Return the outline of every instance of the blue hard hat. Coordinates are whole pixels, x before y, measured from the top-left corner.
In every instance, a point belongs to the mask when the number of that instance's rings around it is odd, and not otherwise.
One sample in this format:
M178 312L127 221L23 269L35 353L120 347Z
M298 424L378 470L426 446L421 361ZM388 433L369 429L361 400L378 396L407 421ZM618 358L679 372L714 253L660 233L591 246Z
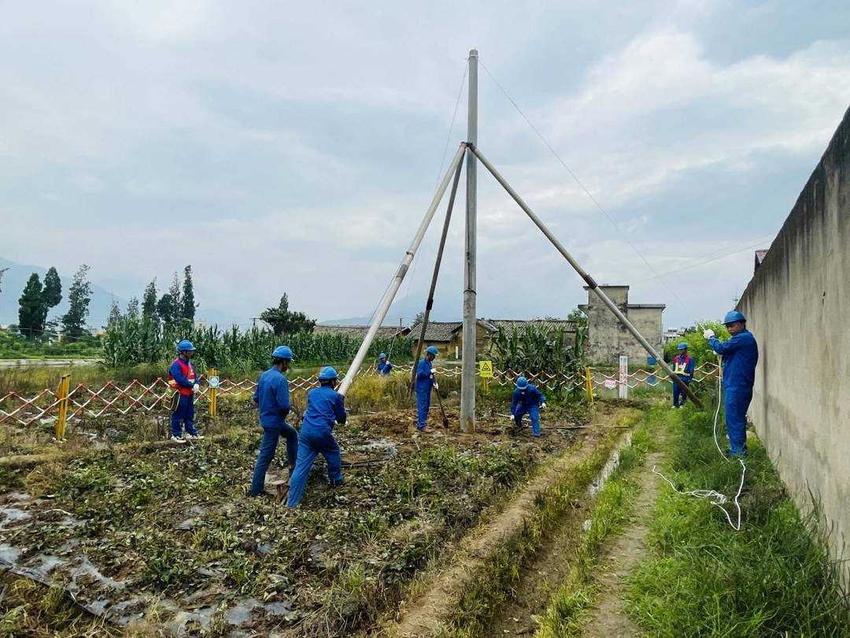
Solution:
M741 312L733 310L726 313L723 321L724 325L727 325L736 322L745 322L746 320L745 316Z
M334 367L328 366L324 366L321 370L318 375L318 379L321 381L333 380L338 378L338 374Z
M387 354L382 352L382 353L379 354L379 358L381 359L385 359L387 358Z
M677 350L679 350L679 351L688 349L688 344L685 342L679 342L677 346Z
M185 339L180 341L177 345L177 352L191 352L195 351L195 347L191 341Z
M294 355L291 349L288 346L282 345L275 348L272 354L272 358L290 360L294 359Z
M435 346L431 345L426 348L426 353L431 354L435 356L439 354L439 349Z
M522 390L527 388L529 384L528 379L523 376L521 376L517 378L516 383L516 388Z

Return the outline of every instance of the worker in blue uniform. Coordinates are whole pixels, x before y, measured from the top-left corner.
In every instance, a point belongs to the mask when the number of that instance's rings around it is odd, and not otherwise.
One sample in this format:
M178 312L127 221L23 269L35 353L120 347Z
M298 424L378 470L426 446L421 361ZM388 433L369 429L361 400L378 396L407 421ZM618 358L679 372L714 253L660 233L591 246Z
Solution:
M199 391L194 368L190 361L195 353L195 348L191 341L183 339L177 345L178 357L173 361L168 370L167 380L168 386L177 392L177 404L171 415L171 442L184 443L190 440L203 438L194 427L194 394ZM185 426L185 438L182 432Z
M695 368L695 361L688 355L688 344L685 342L680 342L677 346L677 354L673 359L673 371L685 385L689 385L693 379ZM687 399L687 395L675 381L672 383L673 389L673 408L681 408L685 403Z
M298 506L302 499L310 471L317 455L322 454L326 460L329 482L334 487L343 483L340 449L333 435L334 423L344 424L346 420L344 397L335 390L338 374L334 368L328 366L321 369L318 378L321 387L312 389L307 396L307 406L302 421L296 466L291 478L287 502L287 507L293 508Z
M294 357L292 350L287 346L283 345L275 348L272 354L272 366L259 376L253 398L254 405L259 409L259 420L263 430L263 434L253 474L249 496L259 496L263 493L266 473L275 455L280 436L286 437L287 458L290 476L295 466L298 446L298 433L286 420L291 408L288 380L285 375Z
M424 359L418 360L417 367L415 386L417 405L417 423L416 427L418 431L426 433L431 431L427 424L432 389L435 385L434 374L432 368L432 363L436 357L439 351L435 346L431 345L426 348Z
M388 360L386 353L380 353L378 362L376 368L378 374L383 375L388 375L391 373L393 366Z
M517 429L521 427L522 418L526 413L530 416L532 431L532 436L537 437L541 436L540 417L539 409L545 408L545 397L536 386L530 383L525 376L519 376L516 381L511 403L511 411L512 419Z
M723 372L722 376L723 394L727 436L729 440L729 452L731 456L743 456L747 453L746 438L746 413L752 399L755 371L758 360L758 347L754 336L746 327L746 318L740 311L729 311L724 318L724 323L732 338L724 342L717 339L713 331L707 328L703 333L711 348L722 357Z

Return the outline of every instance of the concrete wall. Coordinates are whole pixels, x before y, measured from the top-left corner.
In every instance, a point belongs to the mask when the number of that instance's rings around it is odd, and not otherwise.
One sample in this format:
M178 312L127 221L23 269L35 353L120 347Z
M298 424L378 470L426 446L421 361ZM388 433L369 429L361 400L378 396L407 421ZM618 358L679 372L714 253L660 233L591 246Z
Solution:
M850 115L848 111L769 251L742 296L738 307L748 318L748 326L759 341L761 359L757 368L751 416L756 428L787 487L803 510L808 509L810 489L822 503L824 514L832 529L830 547L833 557L847 559L848 553L843 546L850 541ZM850 583L850 565L844 563L844 578Z

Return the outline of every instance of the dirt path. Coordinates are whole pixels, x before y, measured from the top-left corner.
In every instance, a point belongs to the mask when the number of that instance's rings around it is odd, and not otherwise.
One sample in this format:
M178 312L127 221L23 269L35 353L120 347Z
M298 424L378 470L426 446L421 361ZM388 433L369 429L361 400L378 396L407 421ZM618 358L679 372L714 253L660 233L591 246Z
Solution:
M651 468L660 463L662 456L658 451L649 454L638 478L639 493L634 507L635 519L613 543L600 563L600 570L597 579L600 594L582 636L586 638L602 638L640 636L641 632L626 615L623 604L626 587L625 579L634 569L646 553L645 541L647 536L652 508L659 494L660 480L652 473Z
M602 437L591 429L581 448L568 450L535 479L497 516L466 535L454 555L444 568L430 577L423 587L424 591L399 610L398 623L388 628L389 635L404 638L439 634L442 622L454 607L465 589L475 576L476 571L494 551L500 547L505 539L518 532L534 510L535 498L565 473L569 473L593 452ZM625 412L599 414L594 420L600 431Z

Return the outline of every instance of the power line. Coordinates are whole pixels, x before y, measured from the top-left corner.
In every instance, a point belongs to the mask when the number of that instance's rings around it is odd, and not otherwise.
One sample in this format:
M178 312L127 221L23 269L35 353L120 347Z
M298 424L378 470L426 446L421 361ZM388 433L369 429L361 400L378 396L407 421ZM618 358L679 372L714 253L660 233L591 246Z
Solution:
M603 215L607 218L624 240L655 276L659 277L658 273L622 230L615 220L599 202L570 167L565 162L540 131L530 120L500 82L492 74L483 60L479 58L479 62L489 76L520 115L552 154ZM672 293L682 306L687 306L674 289L668 289L668 292Z
M747 250L751 250L756 247L764 244L764 240L762 240L723 254L715 254L711 257L688 265L681 268L665 272L637 282L641 283L658 279L687 270L694 269L739 253Z

